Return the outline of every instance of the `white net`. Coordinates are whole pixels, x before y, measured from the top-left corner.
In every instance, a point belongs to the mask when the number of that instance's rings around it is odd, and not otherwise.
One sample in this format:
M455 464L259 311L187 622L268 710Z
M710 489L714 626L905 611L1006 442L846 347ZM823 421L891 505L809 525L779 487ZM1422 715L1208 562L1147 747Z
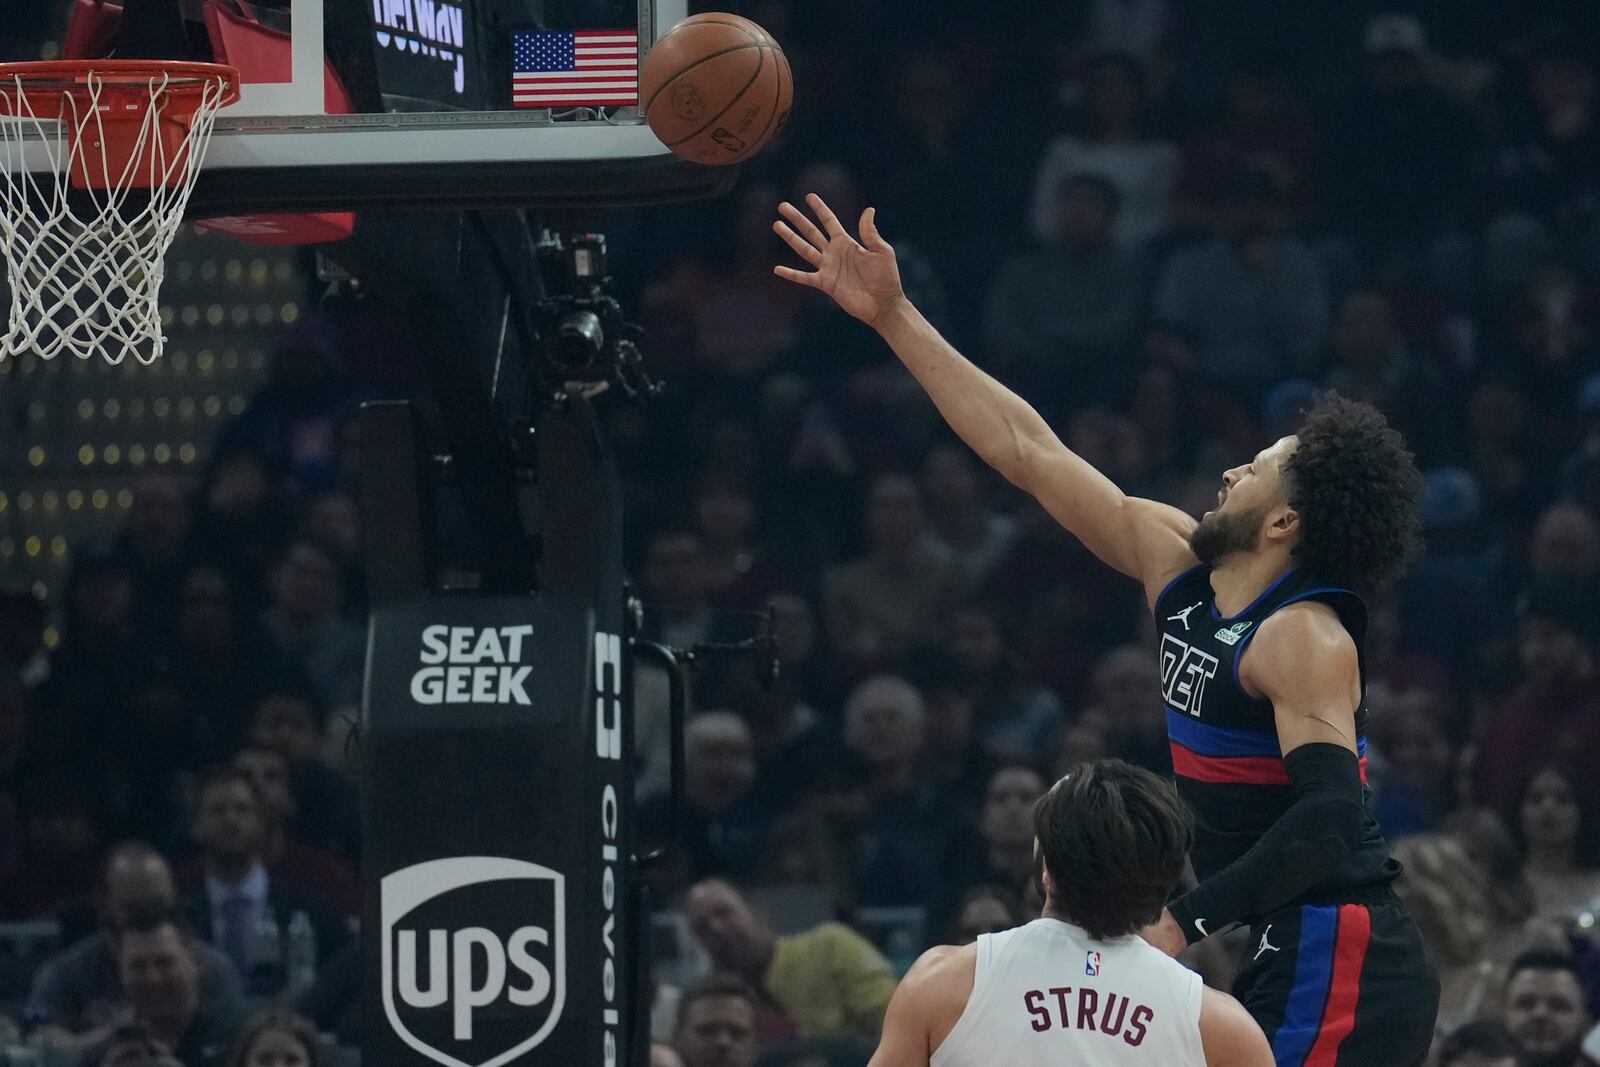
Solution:
M186 138L168 138L171 76L155 73L142 82L130 107L126 77L117 78L117 93L106 94L107 79L91 71L79 83L50 90L48 98L37 83L17 73L0 81L0 254L5 260L11 298L8 327L0 346L0 359L31 352L46 360L66 352L86 360L98 354L115 365L130 356L145 364L161 356L164 342L158 297L164 273L164 257L180 225L216 116L230 88L221 77L205 80ZM107 139L107 112L132 115L136 106L143 114ZM106 145L131 145L132 152L114 164ZM74 173L93 188L73 189Z

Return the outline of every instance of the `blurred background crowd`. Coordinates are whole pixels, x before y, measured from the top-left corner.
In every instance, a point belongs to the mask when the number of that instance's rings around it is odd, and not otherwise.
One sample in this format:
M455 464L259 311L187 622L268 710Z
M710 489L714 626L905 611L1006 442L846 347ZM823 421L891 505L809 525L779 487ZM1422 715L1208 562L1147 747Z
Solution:
M1366 670L1373 810L1406 869L1397 887L1425 929L1444 981L1438 1066L1564 1067L1600 1061L1600 562L1600 31L1583 3L1281 4L1250 0L1081 0L1051 5L755 0L741 8L785 43L800 89L792 127L723 200L589 220L608 234L623 302L648 327L650 363L672 387L654 406L615 412L634 580L649 636L679 647L748 636L773 608L783 674L769 689L746 664L712 664L697 677L687 736L686 802L672 864L661 872L654 1019L659 1064L864 1063L897 977L926 944L965 941L1034 916L1031 805L1074 762L1108 755L1171 772L1150 621L1138 589L1104 567L952 439L908 375L870 331L770 272L786 253L769 229L779 201L817 191L847 220L874 203L912 298L966 354L1033 401L1071 447L1126 489L1200 513L1214 498L1222 470L1288 431L1316 391L1331 387L1379 406L1406 433L1426 474L1426 554L1371 610ZM352 734L366 652L352 413L369 388L337 316L310 314L271 339L264 383L185 468L153 466L135 478L117 536L71 543L66 582L0 597L0 1042L47 1063L123 1064L154 1041L185 1065L267 1064L275 1046L296 1046L310 1063L348 1059L359 1032L359 752ZM637 679L640 827L659 838L667 829L666 681L643 669ZM1192 965L1226 988L1239 946L1217 937L1192 950ZM279 1008L238 1038L250 1008Z

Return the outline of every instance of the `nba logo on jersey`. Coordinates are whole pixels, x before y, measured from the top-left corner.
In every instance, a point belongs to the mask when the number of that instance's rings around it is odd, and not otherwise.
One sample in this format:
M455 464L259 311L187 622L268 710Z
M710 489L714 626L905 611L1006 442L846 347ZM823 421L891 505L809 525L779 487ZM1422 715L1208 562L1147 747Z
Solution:
M1098 951L1091 950L1087 952L1086 965L1086 975L1091 976L1099 976L1101 967L1101 953Z

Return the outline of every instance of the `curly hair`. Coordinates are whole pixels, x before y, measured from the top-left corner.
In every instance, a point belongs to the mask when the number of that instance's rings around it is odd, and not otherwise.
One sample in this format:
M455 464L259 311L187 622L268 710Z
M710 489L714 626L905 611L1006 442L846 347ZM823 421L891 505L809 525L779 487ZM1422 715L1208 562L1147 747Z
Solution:
M1403 439L1375 407L1331 393L1320 395L1297 432L1298 445L1284 465L1289 505L1300 515L1301 531L1294 553L1302 563L1325 580L1341 583L1360 593L1374 593L1399 574L1422 544L1417 511L1423 483L1414 458Z

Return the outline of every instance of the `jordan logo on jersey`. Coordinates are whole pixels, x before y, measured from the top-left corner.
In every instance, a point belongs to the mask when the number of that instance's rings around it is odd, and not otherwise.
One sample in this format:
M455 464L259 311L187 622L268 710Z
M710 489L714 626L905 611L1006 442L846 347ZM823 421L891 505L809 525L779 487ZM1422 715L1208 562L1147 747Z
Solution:
M1217 658L1192 646L1170 634L1165 634L1162 639L1160 658L1163 693L1168 705L1179 711L1199 718L1206 680L1214 676L1218 663Z
M1203 602L1197 602L1185 609L1173 615L1167 616L1167 621L1178 621L1182 622L1186 631L1190 628L1189 615L1202 606Z

